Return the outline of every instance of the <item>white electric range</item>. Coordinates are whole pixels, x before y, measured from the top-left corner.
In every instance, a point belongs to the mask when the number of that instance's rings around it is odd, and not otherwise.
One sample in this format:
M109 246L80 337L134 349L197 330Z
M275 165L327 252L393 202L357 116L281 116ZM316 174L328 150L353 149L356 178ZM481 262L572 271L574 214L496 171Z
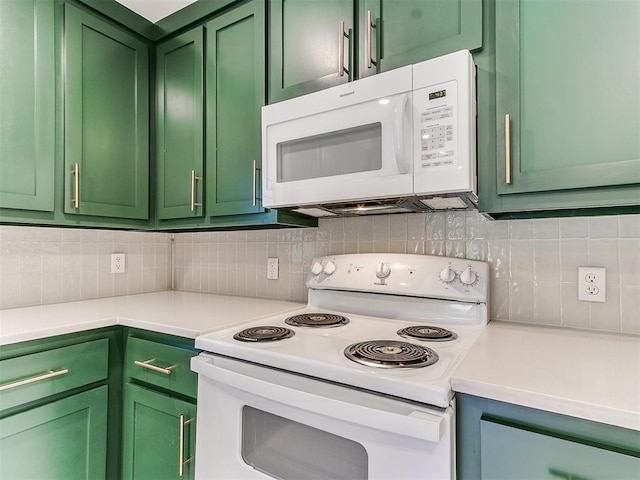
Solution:
M197 478L302 478L454 478L454 403L450 380L453 370L487 324L488 265L483 262L448 257L384 253L327 256L313 261L308 274L309 302L301 309L208 334L196 339L196 347L206 351L192 360L192 367L199 375L196 468Z

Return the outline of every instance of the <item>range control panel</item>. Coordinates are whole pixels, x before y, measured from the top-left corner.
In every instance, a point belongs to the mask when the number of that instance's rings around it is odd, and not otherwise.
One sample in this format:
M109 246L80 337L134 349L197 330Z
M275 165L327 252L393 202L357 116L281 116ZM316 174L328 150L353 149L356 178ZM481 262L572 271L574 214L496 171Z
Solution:
M372 254L350 254L319 257L312 260L307 278L307 286L311 289L324 289L354 291L436 298L469 302L486 303L488 296L489 274L489 265L485 262L460 258L427 255L381 253Z

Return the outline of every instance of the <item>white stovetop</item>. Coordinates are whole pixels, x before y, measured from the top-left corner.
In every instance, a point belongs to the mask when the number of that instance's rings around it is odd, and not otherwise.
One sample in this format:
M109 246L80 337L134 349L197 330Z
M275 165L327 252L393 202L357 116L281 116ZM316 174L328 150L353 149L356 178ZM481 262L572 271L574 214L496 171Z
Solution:
M211 331L265 316L300 308L300 303L274 300L184 292L169 291L30 307L0 310L0 345L8 344L113 325L123 325L151 330L189 338L193 338Z
M640 430L640 336L614 334L501 322L491 322L453 374L452 386L455 391L633 429Z

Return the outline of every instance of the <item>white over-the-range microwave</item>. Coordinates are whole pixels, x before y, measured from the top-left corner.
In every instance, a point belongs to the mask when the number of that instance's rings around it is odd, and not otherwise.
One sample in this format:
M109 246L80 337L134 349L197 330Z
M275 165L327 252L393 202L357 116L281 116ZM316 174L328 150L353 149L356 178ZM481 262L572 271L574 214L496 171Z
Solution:
M476 94L475 67L470 52L464 50L264 107L262 111L262 204L270 208L289 208L313 216L351 215L467 208L476 205Z

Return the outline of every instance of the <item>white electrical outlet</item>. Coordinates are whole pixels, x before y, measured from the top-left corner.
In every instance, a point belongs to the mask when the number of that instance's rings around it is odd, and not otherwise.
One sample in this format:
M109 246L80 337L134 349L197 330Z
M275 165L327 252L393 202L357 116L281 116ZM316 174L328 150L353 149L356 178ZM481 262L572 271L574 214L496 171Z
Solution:
M270 258L272 257L268 258L267 267L267 279L278 279L279 277L279 271L278 258Z
M111 273L125 273L126 267L126 253L111 253Z
M582 301L599 302L606 302L606 269L602 267L579 267L578 272L578 299Z

